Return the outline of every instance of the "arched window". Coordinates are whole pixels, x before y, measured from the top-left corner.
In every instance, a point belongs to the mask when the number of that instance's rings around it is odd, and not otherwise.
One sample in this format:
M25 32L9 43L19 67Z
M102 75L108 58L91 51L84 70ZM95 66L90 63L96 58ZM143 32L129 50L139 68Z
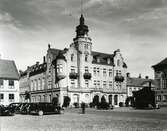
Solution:
M85 55L85 60L87 63L88 59L88 55Z
M120 66L120 60L117 60L117 66Z
M71 54L71 61L74 61L74 54Z

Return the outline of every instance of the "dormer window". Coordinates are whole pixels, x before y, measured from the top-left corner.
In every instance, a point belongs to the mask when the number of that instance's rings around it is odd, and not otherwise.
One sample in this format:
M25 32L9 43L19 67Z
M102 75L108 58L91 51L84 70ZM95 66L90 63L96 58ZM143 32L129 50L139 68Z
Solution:
M74 54L71 54L71 61L74 61Z
M97 62L100 63L100 58L97 58Z
M111 62L110 58L107 58L107 64L110 64Z

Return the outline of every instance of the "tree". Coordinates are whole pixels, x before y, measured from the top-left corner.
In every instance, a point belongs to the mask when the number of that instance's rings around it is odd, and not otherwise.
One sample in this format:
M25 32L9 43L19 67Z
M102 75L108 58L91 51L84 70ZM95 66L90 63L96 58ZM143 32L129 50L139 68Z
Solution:
M52 101L53 105L57 106L58 104L58 97L53 97Z
M105 100L104 94L101 99L101 103L106 103L106 98Z
M30 93L27 91L25 91L25 100L29 100L28 99L30 100Z
M64 98L63 107L68 107L70 103L71 100L70 97L66 96Z

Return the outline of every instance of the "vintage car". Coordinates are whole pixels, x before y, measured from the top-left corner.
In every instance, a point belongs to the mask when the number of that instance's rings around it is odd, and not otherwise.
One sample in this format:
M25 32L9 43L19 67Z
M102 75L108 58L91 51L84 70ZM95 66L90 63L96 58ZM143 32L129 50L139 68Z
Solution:
M2 105L0 105L0 116L13 116L14 115L14 111L13 108L7 107L9 106L6 107Z
M29 112L31 114L36 114L40 116L44 115L45 114L59 114L63 113L63 112L62 108L58 105L54 105L53 103L44 102L40 102L38 103L30 103L28 107L27 105L27 112Z

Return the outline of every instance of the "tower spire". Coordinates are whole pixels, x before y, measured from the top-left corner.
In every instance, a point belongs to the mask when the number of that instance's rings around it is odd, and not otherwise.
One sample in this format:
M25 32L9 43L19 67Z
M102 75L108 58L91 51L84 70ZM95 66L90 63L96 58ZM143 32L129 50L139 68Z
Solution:
M81 15L83 15L83 0L81 0Z

